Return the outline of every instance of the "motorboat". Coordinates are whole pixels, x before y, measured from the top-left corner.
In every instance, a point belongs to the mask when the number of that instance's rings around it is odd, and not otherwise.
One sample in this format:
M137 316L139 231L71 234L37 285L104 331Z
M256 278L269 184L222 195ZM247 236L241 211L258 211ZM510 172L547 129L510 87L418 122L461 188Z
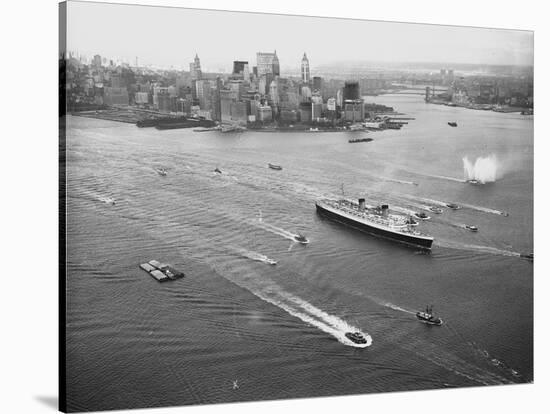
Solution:
M475 226L471 225L465 225L465 228L473 232L477 232L478 230L479 229Z
M422 322L431 325L439 326L443 323L442 319L438 318L433 315L433 306L426 306L426 308L424 311L420 311L416 313L416 317Z
M269 258L268 258L264 261L267 263L271 265L276 265L277 263L277 261Z
M430 206L428 209L432 212L436 214L442 214L443 210L441 208L433 206Z
M215 173L222 174L222 171L218 168L216 167L214 170Z
M167 174L167 170L163 168L159 168L156 170L158 174L162 176L166 176Z
M407 225L412 226L418 226L418 222L413 219L412 217L408 217L408 218L406 222Z
M269 163L268 162L268 167L274 170L281 170L283 169L282 166Z
M457 127L457 123L455 122L448 122L448 125L452 127Z
M460 206L454 203L447 203L446 206L451 209L456 210L457 210L461 207Z
M418 212L414 214L416 218L423 220L427 220L431 218L426 214L427 213L422 212Z
M302 244L308 244L309 242L309 241L305 236L301 234L298 234L294 236L294 240Z
M364 337L362 333L358 332L349 332L345 333L346 338L357 344L365 344L367 343L367 339Z
M481 182L475 179L469 179L471 180L467 180L467 182L474 185L478 185L482 184Z

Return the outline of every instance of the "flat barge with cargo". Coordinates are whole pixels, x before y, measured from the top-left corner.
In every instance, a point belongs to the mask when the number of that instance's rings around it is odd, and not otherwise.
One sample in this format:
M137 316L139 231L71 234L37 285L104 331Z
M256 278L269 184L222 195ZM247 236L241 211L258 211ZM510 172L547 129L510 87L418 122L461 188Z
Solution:
M388 205L384 204L377 207L366 206L364 198L360 198L357 203L345 199L337 200L324 199L316 201L316 209L318 213L333 220L373 235L401 243L425 249L431 249L434 238L418 231L411 225L405 216L390 213Z

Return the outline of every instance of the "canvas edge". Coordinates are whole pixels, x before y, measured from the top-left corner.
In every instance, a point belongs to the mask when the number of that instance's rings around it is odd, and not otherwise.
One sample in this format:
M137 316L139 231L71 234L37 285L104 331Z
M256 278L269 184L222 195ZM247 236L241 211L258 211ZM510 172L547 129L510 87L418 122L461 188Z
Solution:
M59 68L59 103L59 122L58 129L59 133L58 162L58 190L59 194L58 205L58 286L58 313L59 317L58 336L58 409L63 412L67 412L66 365L66 249L66 63L65 59L67 50L67 1L59 2L58 12L59 19L58 24L59 48L58 52Z

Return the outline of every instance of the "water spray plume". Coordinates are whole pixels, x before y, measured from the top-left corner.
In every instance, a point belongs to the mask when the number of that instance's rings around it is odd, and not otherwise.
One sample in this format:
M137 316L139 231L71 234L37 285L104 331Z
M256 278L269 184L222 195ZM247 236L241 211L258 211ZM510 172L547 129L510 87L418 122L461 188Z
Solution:
M483 184L496 181L497 171L497 160L494 154L484 157L479 157L475 160L475 164L469 161L468 157L463 157L464 175L466 180L476 180Z

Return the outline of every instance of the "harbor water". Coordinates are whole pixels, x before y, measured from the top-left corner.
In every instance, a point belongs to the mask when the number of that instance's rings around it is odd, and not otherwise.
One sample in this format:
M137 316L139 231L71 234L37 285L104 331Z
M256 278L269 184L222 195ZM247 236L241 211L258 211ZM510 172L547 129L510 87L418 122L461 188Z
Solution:
M164 130L68 115L67 120L67 377L68 409L76 411L213 403L521 383L533 381L533 263L518 256L533 251L533 116L425 104L420 96L387 95L367 98L372 102L389 105L412 119L402 129L373 132L194 132L190 129ZM341 196L342 186L347 199L366 198L368 205L387 203L391 210L406 214L424 211L432 218L419 223L418 229L435 237L432 251L428 253L370 236L316 215L315 199ZM169 264L186 274L185 278L160 284L138 266L153 259ZM440 328L421 324L414 315L429 304L444 322ZM343 336L350 331L362 331L371 346L356 348ZM479 176L488 177L483 185L465 183L465 164ZM293 241L297 233L305 234L311 243L304 246ZM367 136L374 141L350 144L347 140ZM442 207L442 215L428 211L428 206ZM464 225L477 225L479 232L469 232ZM445 207L447 202L461 206L457 211ZM268 168L268 162L282 166L280 171ZM157 168L166 168L166 176L159 175Z

